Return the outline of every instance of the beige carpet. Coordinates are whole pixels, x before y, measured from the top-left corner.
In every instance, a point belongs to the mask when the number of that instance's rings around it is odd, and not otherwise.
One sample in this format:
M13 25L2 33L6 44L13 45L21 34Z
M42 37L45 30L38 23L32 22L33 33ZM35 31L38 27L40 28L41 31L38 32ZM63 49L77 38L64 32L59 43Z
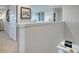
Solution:
M11 39L7 34L5 31L0 31L0 53L15 53L17 50L17 46L16 42Z

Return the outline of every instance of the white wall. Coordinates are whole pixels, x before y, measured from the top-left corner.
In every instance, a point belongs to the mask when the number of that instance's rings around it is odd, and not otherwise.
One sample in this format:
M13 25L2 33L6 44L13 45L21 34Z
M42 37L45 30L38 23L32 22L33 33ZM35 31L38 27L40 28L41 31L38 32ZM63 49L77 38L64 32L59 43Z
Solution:
M4 29L12 39L16 41L16 6L14 5L15 6L6 5L2 5L1 4L0 9L3 10L3 16L1 17L0 18L2 18L4 22ZM7 9L10 9L10 22L7 22L6 17L6 13Z
M10 9L10 22L7 22L7 20L5 26L6 30L5 28L6 31L12 39L16 41L16 6L14 5L15 6L10 6L6 9Z
M57 7L44 5L33 5L32 7L31 5L32 11L32 19L30 20L37 20L38 22L36 13L40 12L44 12L44 21L53 21L53 17L54 19L53 14L55 11L56 15L56 21L61 21L62 13L62 8L61 7Z
M33 5L32 7L31 5L32 11L32 19L30 20L34 20L38 21L38 15L35 14L39 12L44 12L44 21L49 21L49 19L54 20L52 19L53 17L53 8L50 8L50 7L46 5L47 6L43 5L39 6L41 5Z
M34 53L56 53L57 51L57 46L59 43L60 42L63 40L64 40L64 23L60 22L61 23L53 23L49 24L51 23L47 24L39 24L41 25L38 24L30 26L26 26L24 27L18 28L17 32L18 34L18 40L19 38L18 43L18 48L19 52L23 52Z
M56 21L58 22L62 21L62 8L54 8L54 12L56 13Z
M61 15L62 14L62 10L61 7L57 7L56 9L55 7L52 6L48 6L46 5L44 6L43 4L41 7L40 5L32 5L31 7L30 5L19 5L17 6L17 13L19 14L17 16L18 17L17 23L20 23L20 22L27 22L32 20L32 21L34 20L37 19L37 16L35 15L35 13L44 11L45 15L44 17L45 17L45 21L49 21L50 18L50 21L53 21L53 14L55 12L57 13L57 18L56 19L57 21L61 21L61 17L63 16ZM20 9L21 7L27 7L27 8L31 8L31 19L21 19ZM55 10L52 9L55 8ZM56 11L55 11L56 10Z
M10 19L9 28L9 32L11 33L9 33L12 39L16 41L16 6L10 6Z
M75 5L71 6L63 6L63 19L65 22L65 39L70 40L74 42L77 42L79 45L79 6L73 6Z

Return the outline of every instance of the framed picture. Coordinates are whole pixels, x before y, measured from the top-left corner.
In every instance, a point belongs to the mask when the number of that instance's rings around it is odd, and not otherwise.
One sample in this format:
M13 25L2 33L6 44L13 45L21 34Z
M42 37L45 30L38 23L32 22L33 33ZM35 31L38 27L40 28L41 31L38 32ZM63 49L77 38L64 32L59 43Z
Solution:
M21 8L21 19L31 19L31 9L30 8L22 7Z

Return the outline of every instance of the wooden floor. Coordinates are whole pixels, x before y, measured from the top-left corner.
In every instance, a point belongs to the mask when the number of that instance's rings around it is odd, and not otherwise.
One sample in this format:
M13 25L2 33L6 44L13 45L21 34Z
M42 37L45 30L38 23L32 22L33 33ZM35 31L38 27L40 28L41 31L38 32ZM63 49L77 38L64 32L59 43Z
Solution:
M0 53L16 53L17 49L17 45L15 41L14 41L9 37L5 31L0 31Z

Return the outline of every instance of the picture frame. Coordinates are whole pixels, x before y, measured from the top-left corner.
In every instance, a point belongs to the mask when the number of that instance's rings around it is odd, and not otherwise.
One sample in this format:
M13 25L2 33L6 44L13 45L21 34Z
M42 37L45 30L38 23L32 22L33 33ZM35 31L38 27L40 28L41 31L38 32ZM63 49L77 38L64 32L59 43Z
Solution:
M21 19L31 19L31 8L21 7Z

